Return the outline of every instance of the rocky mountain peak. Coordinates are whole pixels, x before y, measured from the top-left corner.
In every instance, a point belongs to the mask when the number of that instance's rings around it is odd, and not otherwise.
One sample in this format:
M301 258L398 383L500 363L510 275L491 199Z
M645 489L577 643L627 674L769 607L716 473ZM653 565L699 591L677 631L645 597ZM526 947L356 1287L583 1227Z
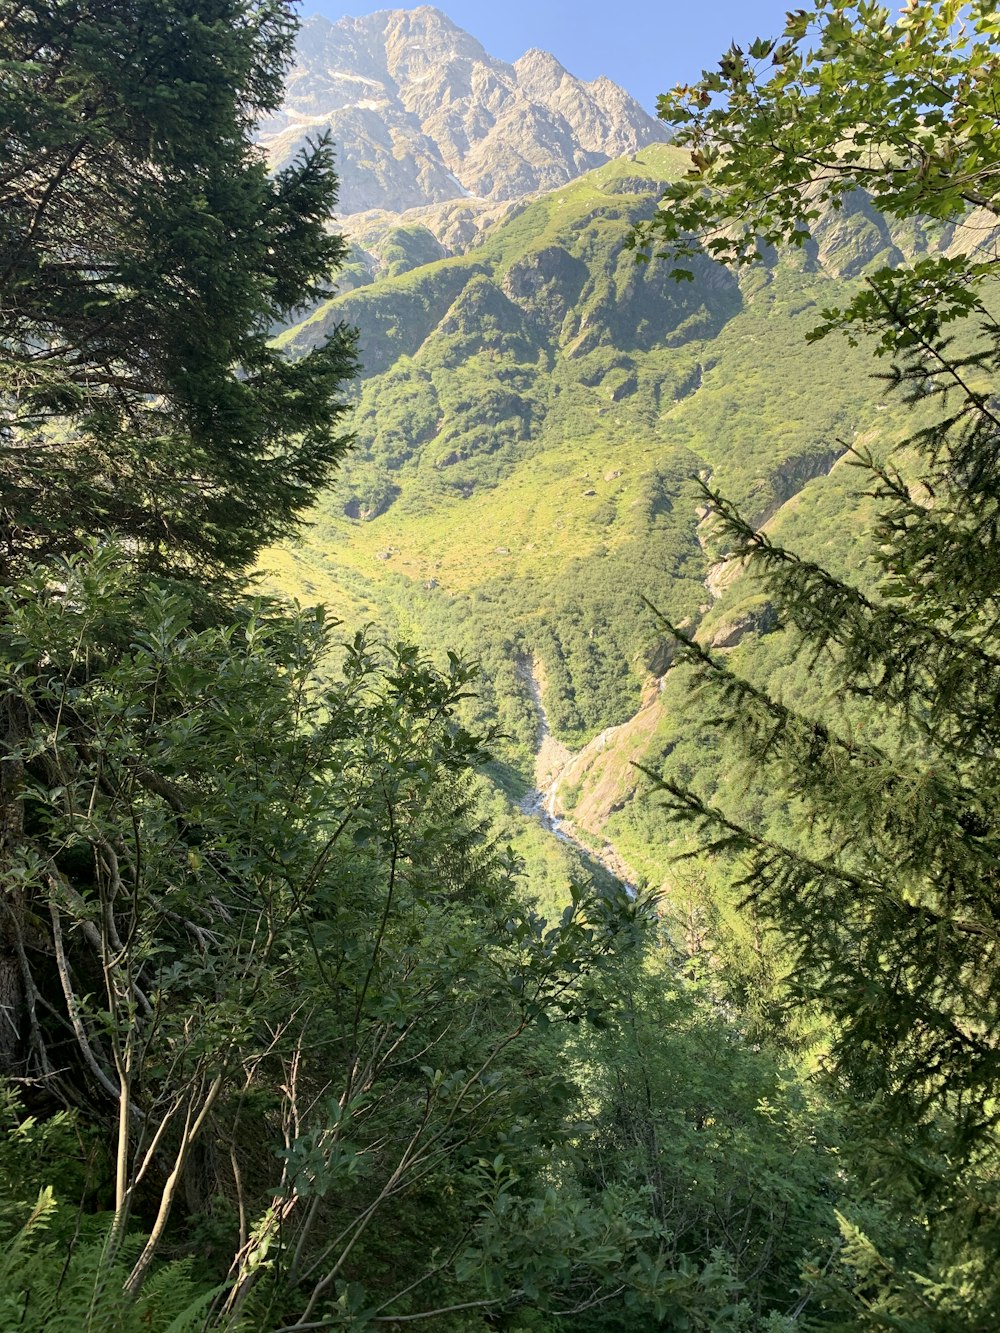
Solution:
M512 66L489 55L479 42L433 6L390 10L334 23L316 16L303 24L282 110L260 128L260 138L276 167L290 160L307 139L329 129L337 150L342 217L370 210L399 212L460 199L498 202L557 187L585 171L663 138L661 127L627 93L606 79L579 81L549 53L531 49Z
M533 47L515 62L513 68L516 72L519 84L526 92L542 96L556 91L564 79L572 79L568 72L552 54Z
M396 10L382 11L371 18L384 20L385 41L391 69L404 77L418 78L435 64L454 59L489 62L489 56L477 40L452 22L445 14L432 6L423 6L413 10Z

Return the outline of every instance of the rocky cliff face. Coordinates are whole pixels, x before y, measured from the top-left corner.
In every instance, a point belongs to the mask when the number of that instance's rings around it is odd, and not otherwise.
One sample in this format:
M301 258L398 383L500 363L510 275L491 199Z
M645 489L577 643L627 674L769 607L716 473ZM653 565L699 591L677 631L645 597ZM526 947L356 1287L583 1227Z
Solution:
M317 16L304 23L282 111L261 127L260 137L276 167L290 160L308 137L329 128L337 148L343 217L374 209L397 212L458 199L502 201L562 185L583 172L663 138L662 127L625 92L605 78L583 83L566 71L551 54L531 50L512 66L491 57L476 40L432 7L411 10L387 10L361 18L345 18L334 24Z

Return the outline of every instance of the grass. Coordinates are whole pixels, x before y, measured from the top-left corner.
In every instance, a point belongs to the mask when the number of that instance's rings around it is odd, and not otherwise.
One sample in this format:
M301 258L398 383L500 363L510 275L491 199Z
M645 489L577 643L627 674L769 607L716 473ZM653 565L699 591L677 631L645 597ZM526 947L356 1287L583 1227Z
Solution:
M702 551L695 474L707 476L757 520L775 513L774 530L842 565L857 563L857 532L866 522L853 470L841 466L811 481L847 442L891 436L896 408L881 413L868 353L832 339L807 347L805 337L824 307L846 299L853 286L824 271L805 271L799 256L737 282L706 265L683 290L667 282L663 265L639 270L622 247L632 223L655 204L655 189L632 192L636 178L664 182L683 169L683 154L661 145L602 168L526 206L493 228L471 252L378 279L331 302L282 337L294 350L342 319L359 323L369 359L354 415L359 445L294 547L269 551L264 560L268 585L301 600L323 600L348 629L371 621L440 653L451 647L483 662L482 697L469 705L469 721L502 727L498 750L515 786L530 779L535 721L513 662L531 653L547 667L546 704L554 734L574 749L635 713L649 672L663 670L655 622L641 602L644 594L676 620L699 621L711 600L702 580L714 550ZM640 804L631 798L607 821L625 857L652 881L666 854ZM682 697L671 689L656 701L647 753L653 763L669 752L686 764L707 751L682 717L669 716ZM734 581L710 615L716 626L735 614L754 591ZM552 855L544 836L525 828L516 834L533 864ZM550 864L542 879L553 884L562 872Z

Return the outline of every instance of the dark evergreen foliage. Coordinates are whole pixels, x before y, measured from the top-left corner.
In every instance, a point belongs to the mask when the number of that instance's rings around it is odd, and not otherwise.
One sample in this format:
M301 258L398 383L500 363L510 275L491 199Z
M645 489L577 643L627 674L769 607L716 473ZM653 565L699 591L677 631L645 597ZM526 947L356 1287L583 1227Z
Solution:
M477 673L452 652L439 670L415 647L338 634L325 615L234 595L243 568L262 544L285 532L342 451L334 393L352 361L347 333L291 365L267 341L276 321L316 299L343 246L325 230L333 193L327 144L270 181L248 141L253 117L275 105L293 23L276 0L29 1L0 10L0 397L6 560L0 594L0 1326L44 1330L437 1328L626 1333L649 1328L784 1333L804 1327L982 1328L997 1308L982 1230L994 1235L995 789L996 622L992 576L1000 490L1000 432L986 387L998 340L987 317L981 346L950 347L903 287L875 287L900 385L924 416L898 472L866 459L883 506L881 586L857 588L757 534L720 495L710 495L734 558L760 570L768 591L761 626L780 613L851 696L840 713L797 712L681 637L681 651L757 768L769 760L795 788L780 822L720 812L676 782L669 799L725 853L744 856L748 897L784 928L798 966L792 991L767 978L767 1000L824 1008L847 1118L788 1061L802 1040L775 1039L764 1002L738 1010L722 969L702 968L696 929L683 952L643 895L571 879L552 923L524 900L520 866L504 837L513 815L475 772L484 744L462 724ZM575 560L544 587L529 637L514 621L524 587L497 576L464 637L488 624L509 675L544 643L556 716L572 732L621 697L621 662L644 661L649 639L622 590L640 560L675 617L701 595L690 456L678 454L636 478L637 536L607 549L587 589ZM349 504L393 503L382 469L401 476L445 405L457 414L447 468L483 468L493 418L509 412L511 456L528 447L541 405L510 304L481 279L455 311L439 380L422 371L362 400L381 442ZM658 279L638 280L614 245L616 291L615 336L647 345L656 326ZM518 357L485 391L464 361L484 331L493 351ZM594 350L590 370L616 394L639 386L613 349ZM426 244L403 236L396 258L406 268ZM616 666L600 642L614 624Z
M0 25L0 302L3 551L9 580L26 557L78 548L81 535L117 531L157 567L191 565L214 572L244 566L261 546L285 531L345 450L337 395L353 368L352 335L337 327L323 346L293 366L267 345L274 323L320 298L345 246L326 226L335 198L331 146L322 141L273 179L251 137L255 120L278 105L295 26L284 0L76 0L60 4L31 0L6 6Z
M1000 359L1000 330L990 311L989 264L980 252L875 273L847 311L828 312L818 337L836 327L874 333L894 364L878 377L910 407L913 429L889 464L857 450L850 461L866 471L879 517L868 539L879 576L865 592L754 530L722 495L705 490L733 559L758 581L780 623L792 629L804 667L823 683L824 705L806 712L741 677L723 659L671 629L712 718L788 805L784 828L756 826L676 781L659 781L668 809L738 867L744 904L778 927L794 962L785 1003L824 1013L831 1025L829 1073L866 1128L854 1151L873 1190L895 1189L901 1214L918 1215L932 1247L924 1293L909 1283L901 1253L857 1283L854 1296L859 1319L876 1327L983 1328L996 1325L1000 1296L983 1263L996 1239L1000 1051L995 1020L1000 1009L998 773L1000 425L993 388ZM969 34L955 33L958 5L910 3L897 24L878 6L818 0L813 13L790 14L780 55L766 42L727 55L716 74L674 96L695 148L691 178L671 190L675 207L654 229L686 251L699 234L736 263L751 262L756 223L769 241L806 241L819 195L835 206L869 178L884 208L902 218L925 210L961 224L970 200L987 211L994 228L1000 207L989 173L973 166L996 140L996 119L986 110L987 88L996 89L993 6L972 5ZM822 117L835 97L844 114L833 133ZM952 113L942 144L929 145L947 107ZM865 120L877 103L884 116L873 131ZM925 115L917 92L936 87ZM733 95L725 108L712 103L723 90ZM884 81L868 87L874 68L885 70Z
M520 864L482 812L481 744L457 719L475 673L453 653L440 671L410 646L382 647L363 634L340 646L322 612L295 613L239 595L241 571L263 544L286 532L344 448L335 393L352 366L350 336L338 327L323 348L291 363L267 339L278 321L315 301L344 247L325 230L334 192L326 143L271 180L249 141L254 118L275 106L294 23L277 0L30 1L0 9L0 438L3 461L4 565L0 582L0 1246L0 1325L28 1330L361 1328L419 1319L437 1328L661 1325L735 1330L795 1285L799 1250L825 1241L830 1219L812 1207L822 1172L806 1161L806 1191L746 1258L705 1254L697 1223L670 1243L640 1179L624 1168L600 1182L577 1155L588 1047L569 1036L610 1019L625 969L640 966L652 923L649 906L617 885L569 883L555 923L521 901ZM710 1121L764 1126L753 1097L716 1080L690 1102L664 1094L698 1135ZM743 1173L752 1196L770 1168L747 1159ZM673 1159L655 1167L684 1190L685 1163ZM593 691L608 687L594 654Z

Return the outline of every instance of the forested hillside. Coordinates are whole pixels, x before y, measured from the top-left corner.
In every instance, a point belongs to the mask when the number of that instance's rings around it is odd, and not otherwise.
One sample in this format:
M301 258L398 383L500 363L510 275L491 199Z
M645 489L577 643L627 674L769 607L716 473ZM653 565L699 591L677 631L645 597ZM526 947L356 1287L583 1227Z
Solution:
M754 521L779 531L805 523L811 550L842 569L861 560L860 480L839 462L853 443L888 448L900 428L898 408L870 381L871 349L805 341L825 306L852 294L866 272L915 252L948 253L955 234L884 223L859 196L845 213L826 215L805 253L775 252L758 268L738 275L700 259L692 283L677 283L665 262L640 266L627 244L633 228L652 218L663 186L682 176L687 160L679 149L659 145L598 170L501 220L467 253L414 265L343 294L282 336L279 342L297 355L345 320L361 330L355 447L296 547L265 557L277 586L294 595L321 596L351 626L375 618L426 644L459 646L479 661L483 671L474 718L504 731L495 751L506 763L497 776L515 796L555 775L535 772L539 718L531 675L540 686L547 724L563 747L563 776L550 793L555 813L572 816L593 847L613 841L635 874L658 887L669 877L664 828L659 835L632 759L656 763L662 752L703 746L678 709L656 610L728 649L769 619L766 599L730 574L709 575L724 548L698 490L708 479Z
M995 751L998 326L992 317L996 64L993 6L918 2L896 23L878 6L825 0L662 104L682 142L649 146L618 89L577 83L548 56L502 67L433 10L414 11L469 110L531 104L534 129L564 126L533 196L496 209L444 198L444 212L366 218L338 236L333 145L323 136L270 173L257 137L327 117L293 64L296 22L284 0L0 1L0 1330L428 1330L518 1333L857 1329L984 1333L998 1326ZM405 122L408 18L395 11L346 25L311 73L352 125ZM640 136L623 158L584 144L597 106Z

